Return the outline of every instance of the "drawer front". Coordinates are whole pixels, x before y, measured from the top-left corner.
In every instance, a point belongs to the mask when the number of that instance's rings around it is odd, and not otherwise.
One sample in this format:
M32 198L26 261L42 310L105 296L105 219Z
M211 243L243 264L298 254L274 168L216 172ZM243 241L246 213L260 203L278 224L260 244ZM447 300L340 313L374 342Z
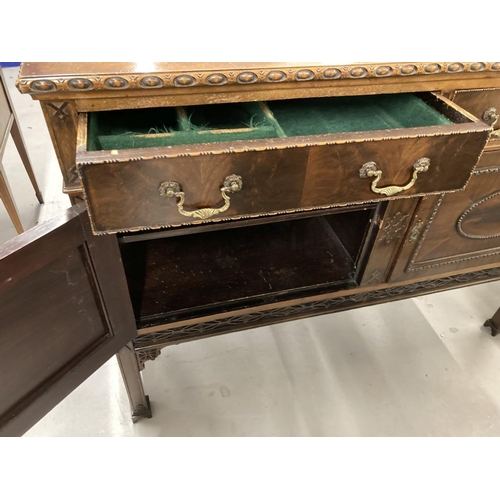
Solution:
M478 160L478 154L484 145L485 135L472 134L468 136L459 135L428 137L406 138L367 142L362 144L357 143L311 148L309 155L302 202L304 206L319 206L330 203L345 203L396 198L456 190L464 187L469 179L471 171ZM427 158L429 162L428 170L418 174L417 180L411 188L389 196L373 191L388 186L405 187L412 178L415 164L422 158ZM372 187L373 178L362 178L359 173L360 167L374 161L382 175L376 187Z
M248 214L259 214L280 211L300 206L308 152L308 148L301 148L296 151L286 150L186 157L132 161L123 163L95 164L82 168L82 177L91 219L96 232L114 232L122 230L149 229L196 222L202 219L180 214L175 196L170 198L161 192L160 187L165 182L176 182L185 195L184 210L188 212L204 208L219 208L224 206L221 188L227 176L240 175L242 182L242 191L229 194L229 209L209 218L213 220Z
M485 90L479 89L477 90L460 90L456 92L454 99L455 103L486 123L490 126L499 133L493 132L491 136L491 140L496 140L500 139L500 89L491 89Z
M199 219L180 213L175 197L170 198L161 192L160 186L167 181L176 182L185 194L184 211L189 212L204 208L219 208L224 206L221 189L227 176L236 175L242 178L242 190L229 195L229 207L223 212L211 216L209 220L225 220L247 215L268 215L283 211L385 200L389 197L372 190L373 178L360 178L360 167L369 162L375 162L382 173L380 186L406 186L413 177L413 164L420 158L428 158L430 162L428 170L419 174L414 185L408 189L390 197L394 198L457 190L466 184L486 139L485 134L462 134L451 136L386 140L375 142L347 144L225 154L94 164L82 167L82 177L94 230L98 232L112 232L155 228L190 223Z
M86 151L86 115L80 116L77 161L95 233L109 233L166 227L205 222L272 215L282 213L418 196L459 190L465 186L487 140L490 130L488 126L444 100L438 103L453 121L448 125L263 139L220 143L103 151Z

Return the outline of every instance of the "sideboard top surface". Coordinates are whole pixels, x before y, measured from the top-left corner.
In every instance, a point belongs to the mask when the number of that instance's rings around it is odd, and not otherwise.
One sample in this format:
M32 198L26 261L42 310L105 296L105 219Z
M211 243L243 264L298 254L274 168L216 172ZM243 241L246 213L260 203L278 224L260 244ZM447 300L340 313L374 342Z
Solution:
M111 63L79 62L27 62L22 64L17 84L20 92L34 95L39 100L61 95L86 98L106 95L110 93L116 97L147 92L151 94L170 92L182 92L193 87L220 92L227 88L247 92L253 89L301 88L317 86L388 86L396 84L403 87L413 87L416 82L429 86L429 90L440 88L479 88L500 86L500 62L426 62L372 63L278 62L185 62L115 62ZM394 88L389 91L403 91ZM442 82L437 87L435 82Z

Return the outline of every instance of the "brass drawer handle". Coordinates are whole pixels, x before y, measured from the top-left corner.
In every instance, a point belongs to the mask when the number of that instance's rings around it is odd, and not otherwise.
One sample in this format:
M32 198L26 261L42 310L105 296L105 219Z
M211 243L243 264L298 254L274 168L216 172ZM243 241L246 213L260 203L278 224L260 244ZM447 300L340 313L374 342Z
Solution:
M413 166L413 173L412 178L409 183L403 186L389 186L378 189L377 185L383 175L382 171L377 169L377 164L373 161L365 163L360 170L359 173L360 178L375 177L371 185L371 190L375 193L390 196L409 189L415 184L419 173L427 171L430 165L430 159L425 157L416 160Z
M223 186L220 190L223 198L225 201L223 206L219 208L202 208L197 210L189 211L184 210L185 193L181 190L181 186L176 181L165 181L160 184L159 191L161 196L165 196L171 198L175 196L177 199L177 205L179 213L184 216L202 219L207 219L221 213L226 211L230 206L230 199L228 194L237 192L241 190L243 186L242 178L240 176L232 174L225 178Z
M495 107L491 107L487 109L486 109L484 113L482 118L484 122L491 126L493 126L497 123L499 116Z

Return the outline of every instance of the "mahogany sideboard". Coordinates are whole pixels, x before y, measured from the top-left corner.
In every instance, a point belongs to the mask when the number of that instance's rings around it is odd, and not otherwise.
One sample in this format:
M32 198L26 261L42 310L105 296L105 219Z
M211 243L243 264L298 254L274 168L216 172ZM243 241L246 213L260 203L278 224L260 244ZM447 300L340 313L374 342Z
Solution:
M71 197L73 208L0 247L0 367L0 435L21 435L115 353L118 357L134 420L152 415L139 370L170 344L500 279L500 62L336 64L317 63L23 63L16 86L40 102L63 175L65 192Z

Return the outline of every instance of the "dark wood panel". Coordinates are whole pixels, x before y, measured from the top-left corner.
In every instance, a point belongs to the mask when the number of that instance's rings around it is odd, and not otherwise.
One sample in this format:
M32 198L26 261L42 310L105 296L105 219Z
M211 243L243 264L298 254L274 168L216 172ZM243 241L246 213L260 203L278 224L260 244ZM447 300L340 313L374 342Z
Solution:
M9 265L0 265L0 293L6 290L45 266L52 258L60 253L68 252L84 243L86 238L80 228L80 222L76 213L69 210L44 224L38 225L0 246L0 262L5 263L8 259ZM37 248L36 255L31 248L35 243ZM54 255L54 248L58 249Z
M91 234L88 218L82 206L75 206L54 220L26 232L0 247L0 378L0 435L21 435L136 335L136 331L116 237L96 237Z
M67 362L74 359L81 352L92 347L97 347L111 332L105 320L104 312L97 293L96 284L88 266L88 257L84 245L65 253L4 293L0 305L0 362L2 378L2 397L0 401L0 415L6 415L7 411L17 403L20 394L33 392L44 382L57 375ZM61 297L61 290L66 291Z
M500 172L474 175L465 191L444 196L435 216L416 257L414 265L417 266L431 260L452 258L458 255L464 255L474 252L496 248L500 247Z
M484 169L475 172L464 191L438 197L430 197L422 201L417 209L413 227L419 223L418 237L412 238L409 233L391 280L419 278L447 271L453 272L490 264L500 263L500 169Z

